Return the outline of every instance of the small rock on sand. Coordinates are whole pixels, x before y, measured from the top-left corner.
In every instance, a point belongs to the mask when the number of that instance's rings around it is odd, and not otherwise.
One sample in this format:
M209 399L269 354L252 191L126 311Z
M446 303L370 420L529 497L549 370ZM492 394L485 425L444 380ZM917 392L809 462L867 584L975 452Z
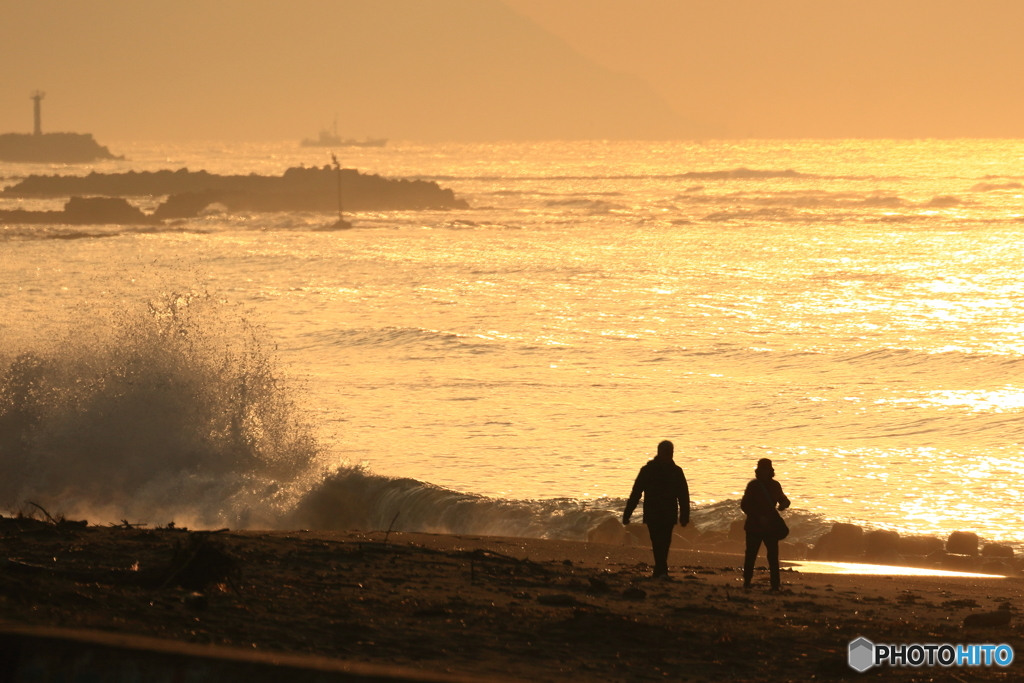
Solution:
M182 598L183 603L190 608L199 610L208 608L209 603L208 597L204 593L198 592L190 592Z
M578 602L575 597L567 594L549 594L545 595L541 595L537 597L537 602L545 606L568 607L577 606Z
M1009 610L1000 609L995 611L970 614L964 618L963 625L965 628L984 627L1005 626L1009 624L1011 619L1011 614Z

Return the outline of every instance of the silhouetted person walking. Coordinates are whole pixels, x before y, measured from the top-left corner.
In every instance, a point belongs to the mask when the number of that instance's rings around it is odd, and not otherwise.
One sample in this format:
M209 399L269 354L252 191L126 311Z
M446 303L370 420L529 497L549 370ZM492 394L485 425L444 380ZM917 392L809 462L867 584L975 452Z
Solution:
M755 562L761 544L764 543L769 565L771 586L772 590L780 590L779 548L780 532L785 526L778 511L787 509L791 503L784 493L780 483L774 480L774 470L770 458L759 459L755 472L755 479L749 482L741 501L741 508L747 516L744 527L746 538L744 573L744 588L749 588L752 580Z
M674 445L666 440L658 444L656 457L641 468L624 511L623 524L628 526L631 516L643 495L644 502L644 522L647 526L650 534L655 563L653 574L654 578L668 578L668 555L672 538L673 528L678 517L679 524L685 526L689 523L690 507L688 487L683 470L673 461Z

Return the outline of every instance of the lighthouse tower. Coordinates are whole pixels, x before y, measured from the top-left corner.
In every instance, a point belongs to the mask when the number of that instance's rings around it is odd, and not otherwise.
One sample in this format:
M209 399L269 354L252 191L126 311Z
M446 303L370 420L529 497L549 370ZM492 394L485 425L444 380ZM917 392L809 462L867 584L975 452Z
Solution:
M41 122L41 101L45 96L45 92L38 90L33 92L30 98L34 101L34 135L38 136L42 135Z

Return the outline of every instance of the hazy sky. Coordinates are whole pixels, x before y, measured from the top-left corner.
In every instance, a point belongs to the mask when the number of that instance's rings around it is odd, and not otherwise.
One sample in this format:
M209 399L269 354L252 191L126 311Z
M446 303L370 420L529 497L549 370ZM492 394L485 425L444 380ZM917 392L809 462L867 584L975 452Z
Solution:
M341 135L433 140L458 139L773 137L1024 137L1024 1L1009 0L276 0L0 0L0 131L31 131L31 90L45 89L44 130L89 131L101 139L285 139L312 136L338 116Z
M720 132L733 136L804 137L1024 137L1024 3L1019 0L505 0L510 5L530 17L599 64L643 76L677 111L714 123Z
M100 139L279 139L313 137L338 114L340 135L439 140L635 137L673 137L681 133L679 119L642 79L600 67L498 0L49 0L41 1L1 0L0 57L4 62L0 130L31 130L30 90L45 89L43 129L91 131Z

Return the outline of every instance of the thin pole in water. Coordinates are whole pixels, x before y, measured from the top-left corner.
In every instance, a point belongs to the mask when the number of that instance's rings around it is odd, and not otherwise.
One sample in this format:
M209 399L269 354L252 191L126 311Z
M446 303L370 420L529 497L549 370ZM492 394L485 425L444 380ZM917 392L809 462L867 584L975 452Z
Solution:
M342 184L341 168L335 154L332 151L331 156L335 168L337 172L338 211L339 221L343 220Z

